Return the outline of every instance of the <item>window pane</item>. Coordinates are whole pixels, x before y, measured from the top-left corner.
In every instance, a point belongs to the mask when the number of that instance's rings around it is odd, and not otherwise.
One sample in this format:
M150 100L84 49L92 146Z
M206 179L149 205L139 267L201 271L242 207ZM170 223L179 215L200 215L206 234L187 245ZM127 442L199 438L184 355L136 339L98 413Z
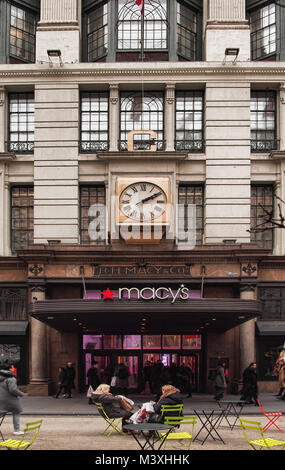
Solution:
M9 128L8 151L19 153L32 153L34 148L34 97L33 93L14 93L9 95Z
M177 53L182 56L190 60L197 60L197 14L193 11L187 6L183 3L177 2Z
M175 146L176 150L186 150L190 152L204 152L203 135L203 92L199 91L176 91L176 127Z
M276 115L276 95L275 91L252 91L251 98L251 148L252 152L269 152L272 150L277 148L278 144L276 137L277 136Z
M119 335L104 335L103 338L103 345L104 349L122 349L122 337Z
M81 244L92 245L103 245L106 241L106 222L105 199L105 185L98 185L94 186L80 186L80 224Z
M108 4L107 2L102 5L98 7L89 14L87 20L87 37L88 57L88 61L90 62L94 61L103 56L107 54L108 46Z
M102 347L102 335L83 335L83 349L95 350L103 348Z
M146 349L161 349L161 335L144 335L143 338L143 348Z
M163 335L163 349L180 349L181 345L181 339L180 335Z
M36 15L26 10L13 6L11 6L10 31L10 54L26 61L31 62L35 62L35 48L36 26Z
M199 335L183 335L182 339L183 343L183 349L201 349L201 336Z
M94 153L98 151L104 151L109 149L109 135L108 131L109 123L109 94L106 92L90 92L90 93L81 93L81 138L80 151Z
M145 130L154 131L157 136L156 143L158 151L164 148L163 134L164 124L164 113L163 92L146 92L143 94L140 92L121 92L121 99L120 122L120 150L127 150L128 133L132 130ZM137 138L134 138L134 150L149 150L151 143L148 134L142 135L138 134Z
M274 188L270 185L252 185L251 190L251 229L257 228L262 228L262 231L251 231L251 241L257 244L258 247L269 249L272 249L273 245L273 229L270 229L271 223L269 222L265 223L268 218L268 214L272 213L272 217L274 217Z
M167 49L167 36L168 32L167 11L167 0L145 0L144 5L144 48L147 50L156 50ZM141 39L142 35L141 30L141 13L139 8L134 0L118 0L118 50L141 50Z
M141 336L139 335L125 335L123 341L123 348L126 349L140 349L141 347Z
M275 5L276 4L272 3L268 5L250 13L249 18L251 34L251 50L252 60L260 59L267 55L274 53L277 49L276 34L276 24Z
M11 190L11 249L14 251L27 248L33 242L34 224L34 202L33 187L12 187Z

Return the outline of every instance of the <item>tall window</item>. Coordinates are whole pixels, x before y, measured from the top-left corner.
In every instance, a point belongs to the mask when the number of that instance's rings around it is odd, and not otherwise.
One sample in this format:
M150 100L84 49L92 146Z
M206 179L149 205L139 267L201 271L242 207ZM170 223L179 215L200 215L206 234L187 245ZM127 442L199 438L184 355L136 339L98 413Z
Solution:
M276 113L276 93L273 91L253 91L251 95L251 148L252 152L269 152L274 149L276 149L278 145L277 138Z
M109 114L108 108L109 96L108 92L85 92L81 94L81 139L80 148L81 152L92 152L108 150L109 144L108 118Z
M260 59L276 52L277 48L276 29L276 7L274 2L269 4L250 13L249 15L249 19L251 34L251 54L252 60Z
M158 151L164 149L164 117L163 92L121 92L121 99L120 122L120 150L127 150L128 134L131 131L153 131L156 135L156 142ZM148 148L149 142L144 141L146 137L142 133L134 137L134 150L143 150Z
M11 5L10 30L10 55L22 60L29 62L35 62L36 34L36 25L37 19L35 14L30 11Z
M259 248L272 249L273 247L273 229L270 229L268 224L265 224L265 219L268 213L271 213L274 209L274 190L272 185L252 185L251 190L251 228L261 228L266 230L259 231L255 232L251 232L251 241L257 244Z
M203 92L199 91L176 91L176 129L175 146L176 150L186 150L190 152L198 151L199 152L203 151Z
M98 7L87 15L87 39L88 57L88 61L90 62L94 61L103 56L107 54L108 46L108 2L105 2Z
M106 221L105 214L103 210L103 206L105 207L105 185L97 185L89 186L81 186L80 191L80 226L81 244L90 245L101 245L105 243L105 233Z
M167 21L167 0L145 0L144 5L144 49L149 50L156 50L167 49L167 34L168 30ZM141 25L142 25L140 8L139 8L134 0L118 0L118 50L141 50L141 44L142 34Z
M177 53L183 57L189 60L196 60L197 56L197 14L182 2L178 1L177 4L177 35Z
M178 204L184 204L185 211L184 212L183 225L177 229L184 230L184 224L186 228L189 226L187 218L187 204L196 205L196 245L202 245L203 241L204 216L203 215L204 206L203 185L195 185L186 183L188 184L180 184L178 191ZM180 226L180 220L179 223Z
M13 252L22 249L26 249L33 243L34 229L34 191L33 187L23 187L11 187L11 248Z
M11 93L9 96L9 126L8 133L9 137L8 146L8 151L19 153L29 153L33 152L34 146L34 93Z

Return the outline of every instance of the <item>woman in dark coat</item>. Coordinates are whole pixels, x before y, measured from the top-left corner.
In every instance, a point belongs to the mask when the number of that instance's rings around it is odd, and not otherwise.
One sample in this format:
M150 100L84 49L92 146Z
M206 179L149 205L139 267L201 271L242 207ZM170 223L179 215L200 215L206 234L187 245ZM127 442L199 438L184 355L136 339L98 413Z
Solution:
M246 401L246 403L251 404L255 403L256 406L258 406L257 399L258 391L257 384L256 363L251 363L245 370L243 374L243 387L241 399Z
M17 382L16 377L11 370L9 366L2 366L0 372L0 410L12 413L13 417L14 434L17 435L24 434L20 429L20 414L22 411L22 407L19 398L26 395L17 388Z
M215 394L214 399L218 400L222 399L227 386L226 382L225 373L225 362L221 361L220 361L216 370L216 374L214 382L215 390Z
M160 415L161 419L166 416L175 416L179 415L179 413L175 411L167 412L163 414L163 417L161 416L161 409L162 405L176 405L183 404L183 399L179 389L170 384L166 385L163 385L161 391L162 391L162 395L161 396L157 402L153 404L154 411L156 415ZM156 420L156 421L160 418L156 418L154 419L150 419L150 421Z
M127 411L120 407L121 400L120 396L113 395L110 391L110 385L105 384L101 384L95 391L91 396L94 403L101 403L103 406L106 413L108 417L112 418L116 418L123 417L122 424L122 430L124 430L124 425L126 424L126 420L134 413ZM100 414L102 414L100 411L99 409Z

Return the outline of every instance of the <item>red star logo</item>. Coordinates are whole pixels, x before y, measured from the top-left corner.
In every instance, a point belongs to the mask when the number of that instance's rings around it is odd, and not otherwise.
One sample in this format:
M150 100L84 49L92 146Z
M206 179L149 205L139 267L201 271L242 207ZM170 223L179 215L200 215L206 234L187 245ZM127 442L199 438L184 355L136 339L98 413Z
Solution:
M103 296L103 300L108 299L108 298L112 300L113 300L113 295L116 293L112 291L111 292L109 288L107 288L106 291L102 291L101 294L103 294L104 298Z

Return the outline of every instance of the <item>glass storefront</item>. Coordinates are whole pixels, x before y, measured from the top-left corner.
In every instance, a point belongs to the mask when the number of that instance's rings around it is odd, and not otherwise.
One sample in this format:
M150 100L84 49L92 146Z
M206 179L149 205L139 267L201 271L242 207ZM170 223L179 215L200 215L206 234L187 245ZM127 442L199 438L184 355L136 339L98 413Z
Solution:
M169 369L172 366L178 368L182 366L187 369L189 376L189 381L193 392L200 390L200 366L202 343L201 335L190 335L83 335L83 348L85 359L85 377L84 382L87 387L87 372L94 362L98 362L99 375L101 383L109 383L117 365L123 363L129 368L129 374L128 387L130 391L137 392L141 391L143 380L143 369L147 364L154 365L161 361L165 369Z

